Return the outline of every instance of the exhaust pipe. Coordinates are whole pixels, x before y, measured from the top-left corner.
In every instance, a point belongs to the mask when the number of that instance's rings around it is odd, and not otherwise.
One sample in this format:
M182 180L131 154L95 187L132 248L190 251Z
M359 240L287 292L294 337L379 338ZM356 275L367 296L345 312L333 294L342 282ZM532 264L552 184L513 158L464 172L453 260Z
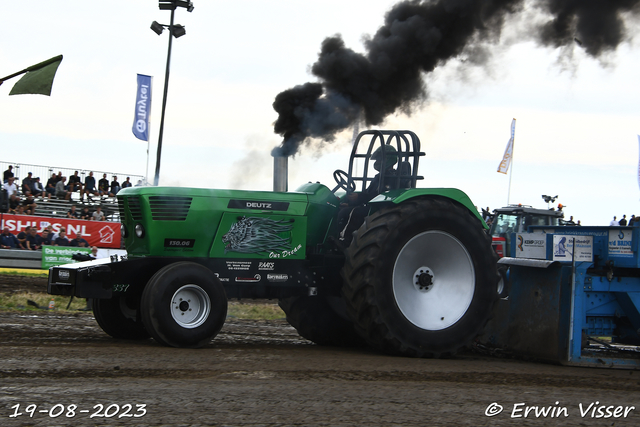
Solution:
M288 192L288 157L282 156L274 155L273 190L275 192Z

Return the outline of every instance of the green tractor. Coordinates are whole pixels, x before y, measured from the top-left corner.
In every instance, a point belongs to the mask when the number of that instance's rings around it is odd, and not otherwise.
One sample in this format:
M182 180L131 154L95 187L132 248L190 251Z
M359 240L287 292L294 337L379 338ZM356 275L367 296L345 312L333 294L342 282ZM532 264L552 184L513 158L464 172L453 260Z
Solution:
M91 298L96 321L107 334L120 339L149 339L174 347L201 347L212 341L225 323L228 298L277 299L288 320L303 337L322 345L368 345L387 353L420 357L434 357L451 354L471 341L483 328L497 299L497 259L486 226L469 198L458 189L417 189L420 141L412 131L364 131L355 139L347 172L335 170L336 187L332 189L320 183L306 183L294 191L243 191L187 188L141 187L123 189L117 196L127 256L58 266L50 269L48 289L49 294ZM277 159L273 182L286 183L286 158Z

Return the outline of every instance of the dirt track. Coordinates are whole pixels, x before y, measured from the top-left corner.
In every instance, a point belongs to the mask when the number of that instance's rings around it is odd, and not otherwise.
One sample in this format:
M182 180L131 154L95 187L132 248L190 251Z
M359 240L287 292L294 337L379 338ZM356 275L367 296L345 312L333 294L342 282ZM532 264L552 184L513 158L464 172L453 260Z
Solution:
M283 321L241 321L230 318L217 339L203 349L189 350L161 347L152 341L130 342L112 340L100 330L90 314L64 315L44 311L35 313L0 313L0 426L33 425L227 425L231 426L278 425L420 425L614 425L640 425L640 372L571 368L480 356L471 353L447 360L432 360L389 357L364 350L319 347L302 339ZM635 406L624 419L580 417L580 403L585 407L595 400L607 405ZM537 418L531 412L527 418L510 418L516 402L527 406L566 407L568 416ZM493 401L504 407L504 411L492 418L484 415ZM24 411L29 404L38 405L32 418ZM106 410L109 417L89 417L97 411L104 416ZM16 404L23 415L14 418ZM142 410L135 405L145 405L146 414L140 417ZM78 405L71 413L68 405Z

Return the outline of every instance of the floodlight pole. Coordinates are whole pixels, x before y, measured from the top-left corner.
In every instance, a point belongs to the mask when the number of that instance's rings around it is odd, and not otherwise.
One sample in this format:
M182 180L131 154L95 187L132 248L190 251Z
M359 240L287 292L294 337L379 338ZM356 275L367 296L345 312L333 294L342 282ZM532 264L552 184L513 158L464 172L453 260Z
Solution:
M174 19L175 8L171 10L171 16L169 28L169 41L165 75L163 99L162 103L161 116L159 131L156 166L154 180L154 186L158 186L159 180L161 158L161 154L163 135L164 122L169 80L171 52L172 46Z

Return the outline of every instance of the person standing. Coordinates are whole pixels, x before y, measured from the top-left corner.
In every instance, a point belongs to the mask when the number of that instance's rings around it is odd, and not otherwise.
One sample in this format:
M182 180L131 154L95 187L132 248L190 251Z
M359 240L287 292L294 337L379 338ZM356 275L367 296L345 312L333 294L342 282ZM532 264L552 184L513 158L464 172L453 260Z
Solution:
M624 216L619 220L619 226L627 226L627 222L626 215L622 215Z
M610 222L610 226L618 226L619 224L617 220L617 218L618 217L614 216L612 221Z
M10 177L14 177L14 175L12 171L13 167L14 166L9 165L7 170L3 172L3 183L6 183Z

